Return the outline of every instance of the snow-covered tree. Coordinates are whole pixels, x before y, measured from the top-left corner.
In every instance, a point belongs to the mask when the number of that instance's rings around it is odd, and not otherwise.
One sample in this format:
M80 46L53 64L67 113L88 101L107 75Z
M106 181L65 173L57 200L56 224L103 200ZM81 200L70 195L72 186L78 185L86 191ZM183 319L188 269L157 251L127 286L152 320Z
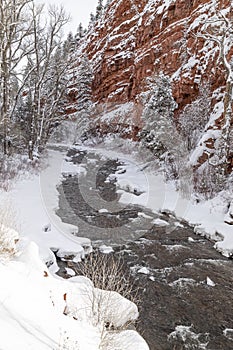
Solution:
M83 38L85 35L85 31L83 27L82 23L80 23L77 29L76 37L75 35L76 40Z
M98 0L98 3L96 9L96 20L99 20L101 17L103 13L104 8L103 1L104 0Z
M160 75L155 75L147 80L148 88L147 92L143 94L142 99L145 106L143 112L142 117L144 124L141 134L142 142L156 154L160 157L168 150L170 142L169 138L172 134L175 127L173 123L173 113L177 106L172 95L171 83L169 77L168 77L161 73Z
M66 40L64 41L63 46L63 50L65 54L66 55L71 53L75 50L76 44L76 39L74 37L72 32L71 31L68 35Z
M214 8L214 15L210 19L206 21L204 25L198 33L197 36L208 42L210 41L214 42L218 51L218 61L225 72L226 80L226 85L224 97L224 105L222 127L221 126L222 132L221 139L218 145L217 155L219 159L218 164L221 164L226 173L230 170L229 161L232 156L232 151L230 147L231 141L230 142L233 125L232 114L233 86L233 59L230 53L231 44L233 37L233 23L231 14L232 12L232 5L231 5L228 12Z
M32 20L28 14L33 0L1 0L0 3L0 129L1 139L3 146L3 150L4 154L8 154L11 143L12 142L10 133L12 126L12 114L14 111L18 96L19 96L23 82L19 83L21 73L19 67L24 58L32 49L30 40L32 25Z
M198 142L204 131L205 127L210 115L211 102L210 97L210 90L208 84L205 84L200 87L199 91L199 95L197 99L190 104L186 105L184 109L179 117L179 121L182 134L187 142L187 149L190 151L196 147Z
M112 1L113 0L107 0L105 4L105 9L106 11L109 7Z
M62 99L65 93L66 85L66 80L65 78L67 66L67 55L61 49L61 41L60 32L62 28L67 22L68 18L62 8L50 7L48 15L49 20L48 23L42 25L41 19L43 14L43 7L34 5L31 8L31 16L33 19L33 47L32 52L27 55L27 67L25 73L25 96L21 108L26 112L23 118L24 122L24 131L25 129L24 137L28 151L29 158L33 159L33 152L38 150L38 148L43 146L48 138L52 127L55 126L61 113L61 107Z
M93 27L96 21L95 17L93 13L91 13L90 16L90 18L88 26L88 30L91 30Z
M169 77L161 73L158 75L154 75L148 79L148 91L142 95L142 99L144 106L142 117L144 124L141 134L141 139L142 147L146 147L150 149L152 154L158 159L164 170L164 174L168 179L172 178L177 180L177 185L184 196L189 196L192 189L192 170L188 163L189 155L185 144L182 137L178 131L174 118L174 112L177 106L172 94L171 83Z
M87 130L90 121L90 117L92 112L93 107L92 96L92 85L93 75L91 67L91 63L85 54L81 59L80 64L78 69L77 80L77 102L76 107L77 111L78 133L81 134Z

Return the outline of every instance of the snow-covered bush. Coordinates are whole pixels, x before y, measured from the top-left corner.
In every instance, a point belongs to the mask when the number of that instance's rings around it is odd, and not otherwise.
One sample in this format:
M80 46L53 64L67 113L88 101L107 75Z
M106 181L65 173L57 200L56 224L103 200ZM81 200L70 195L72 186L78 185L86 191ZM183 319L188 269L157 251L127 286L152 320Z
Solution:
M120 330L113 332L103 328L102 324L96 323L96 316L93 312L91 296L96 294L104 302L101 306L106 311L105 320L119 328L130 320L138 318L138 311L136 305L114 292L106 291L94 288L92 282L83 276L77 276L66 280L55 277L51 274L44 263L40 260L38 247L35 243L31 242L18 254L16 259L8 263L0 264L0 277L1 281L0 296L1 349L48 350L107 350L111 349L130 350L149 350L148 346L136 331Z
M18 156L6 156L2 154L0 154L0 175L1 173L0 180L0 188L6 191L8 191L10 188L12 180L16 178L23 170L27 168L27 163L25 159L25 158Z
M123 296L135 302L137 298L137 291L134 285L133 280L129 274L128 275L124 268L124 263L123 259L111 255L94 252L87 257L85 261L79 263L78 268L78 272L90 279L96 288L117 292Z
M206 84L200 87L199 91L199 95L197 99L190 104L186 105L183 111L179 117L179 121L182 134L184 136L187 147L189 151L193 150L196 147L199 140L203 133L208 120L210 116L210 106L211 108L210 101L211 103L210 96L210 91L209 86Z
M108 328L125 328L130 322L134 322L135 318L131 318L127 316L127 325L125 324L124 317L120 316L121 320L116 323L117 315L119 312L117 304L119 299L118 294L130 300L134 303L138 304L139 300L138 291L134 284L133 280L129 274L128 275L124 268L124 262L120 258L116 258L112 255L97 253L92 253L85 261L80 263L76 272L80 273L91 280L93 284L93 289L89 296L91 302L93 314L97 324L103 324ZM134 304L129 302L129 307ZM113 315L109 314L113 311Z
M226 188L227 179L224 173L224 169L219 165L215 166L206 162L206 163L202 165L199 169L196 170L194 177L194 187L197 193L201 194L205 199L210 199L212 198L218 193Z
M0 207L0 261L4 261L10 259L16 252L16 244L19 238L18 232L15 229L17 225L16 224L16 217L14 212L11 206L10 205L7 205Z

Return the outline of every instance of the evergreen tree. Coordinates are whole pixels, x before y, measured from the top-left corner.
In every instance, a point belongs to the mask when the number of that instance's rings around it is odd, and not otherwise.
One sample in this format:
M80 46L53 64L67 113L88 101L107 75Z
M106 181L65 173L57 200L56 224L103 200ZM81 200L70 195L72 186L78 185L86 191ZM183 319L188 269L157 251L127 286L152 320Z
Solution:
M85 33L82 23L80 23L77 29L76 38L76 39L80 39L84 37L85 35Z
M92 100L92 85L93 75L90 62L85 54L81 60L80 65L78 70L77 83L77 103L76 108L77 110L78 132L80 135L87 130L90 120L90 116L92 112L93 105Z
M74 39L75 41L76 48L79 44L81 39L85 37L86 33L86 31L83 27L82 23L80 23L77 29L77 31Z
M141 138L143 143L156 154L160 157L169 149L171 150L172 146L169 139L173 133L174 129L173 118L173 113L177 105L173 98L172 93L170 81L168 77L162 74L158 76L153 76L148 79L148 85L149 89L146 94L143 95L144 101L145 106L143 112L142 117L144 124L141 134Z
M72 32L70 32L67 37L68 38L64 41L63 48L64 54L66 55L73 52L75 50L76 42L76 41L74 37Z
M88 30L91 30L93 27L95 23L95 17L93 13L91 13L90 16L90 18L88 26Z
M103 0L98 0L98 4L96 8L96 20L99 20L101 17L103 13L104 8L103 4Z
M107 10L108 9L110 4L112 1L113 0L107 0L105 6L105 10Z
M191 169L188 162L189 156L186 145L183 140L176 127L174 120L174 110L178 107L173 97L170 79L162 73L155 75L148 79L148 91L144 95L144 108L142 116L144 122L144 126L141 133L141 137L142 145L150 149L153 155L155 155L163 169L166 178L176 180L176 185L185 197L189 197L192 190L192 167Z

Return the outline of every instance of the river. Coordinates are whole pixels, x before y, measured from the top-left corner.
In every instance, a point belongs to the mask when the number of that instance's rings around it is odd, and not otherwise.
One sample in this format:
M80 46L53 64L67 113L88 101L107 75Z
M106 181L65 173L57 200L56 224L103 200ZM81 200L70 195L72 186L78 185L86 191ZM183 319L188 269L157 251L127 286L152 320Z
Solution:
M108 176L120 170L124 162L120 159L108 159L90 150L81 150L73 148L68 151L67 160L86 170L81 175L67 174L59 188L59 207L57 213L63 221L79 227L78 235L90 238L96 249L104 244L113 247L115 257L121 256L125 259L126 267L134 278L135 283L140 292L139 317L137 329L149 344L151 350L198 349L224 350L233 349L233 262L219 254L213 247L213 243L195 234L192 227L183 222L179 222L172 214L164 213L154 213L145 207L136 206L131 204L125 205L120 204L120 195L116 190L116 184L115 179ZM64 262L60 262L60 274L64 276L67 272L64 268ZM73 263L69 262L69 267L75 267ZM140 192L132 195L139 196Z

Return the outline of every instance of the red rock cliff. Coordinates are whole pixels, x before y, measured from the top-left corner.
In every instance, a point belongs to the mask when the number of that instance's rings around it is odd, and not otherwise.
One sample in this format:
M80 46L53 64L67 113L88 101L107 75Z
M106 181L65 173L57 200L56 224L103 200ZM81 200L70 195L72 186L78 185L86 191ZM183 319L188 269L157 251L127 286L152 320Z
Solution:
M213 41L204 39L196 35L203 29L207 21L220 11L224 10L229 19L233 19L231 0L112 0L102 19L96 24L94 28L86 37L80 48L88 57L92 63L94 72L93 89L94 100L99 103L106 104L111 106L129 102L133 103L137 100L137 96L145 89L145 78L161 71L170 76L172 81L173 95L178 105L177 116L183 108L197 97L200 84L208 81L213 94L212 101L213 109L223 97L226 85L226 71L219 57L219 48ZM218 108L216 108L214 117L210 117L215 121L208 128L221 128L222 119ZM214 142L214 136L206 135L201 142L204 149L208 142L213 146ZM226 48L228 61L233 53L232 39ZM209 157L205 150L196 156L205 160ZM141 118L132 116L132 112L129 118ZM137 126L141 123L137 119Z
M214 46L200 38L194 37L196 33L210 14L213 8L213 1L203 0L113 0L101 21L87 37L83 49L93 63L94 71L93 91L95 101L102 102L124 102L133 100L143 90L145 77L149 76L154 72L162 71L172 77L174 97L181 107L188 103L197 95L198 87L202 81L208 80L213 90L225 84L225 76L221 64L215 64L218 53ZM216 10L230 7L231 0L218 0L215 5Z

